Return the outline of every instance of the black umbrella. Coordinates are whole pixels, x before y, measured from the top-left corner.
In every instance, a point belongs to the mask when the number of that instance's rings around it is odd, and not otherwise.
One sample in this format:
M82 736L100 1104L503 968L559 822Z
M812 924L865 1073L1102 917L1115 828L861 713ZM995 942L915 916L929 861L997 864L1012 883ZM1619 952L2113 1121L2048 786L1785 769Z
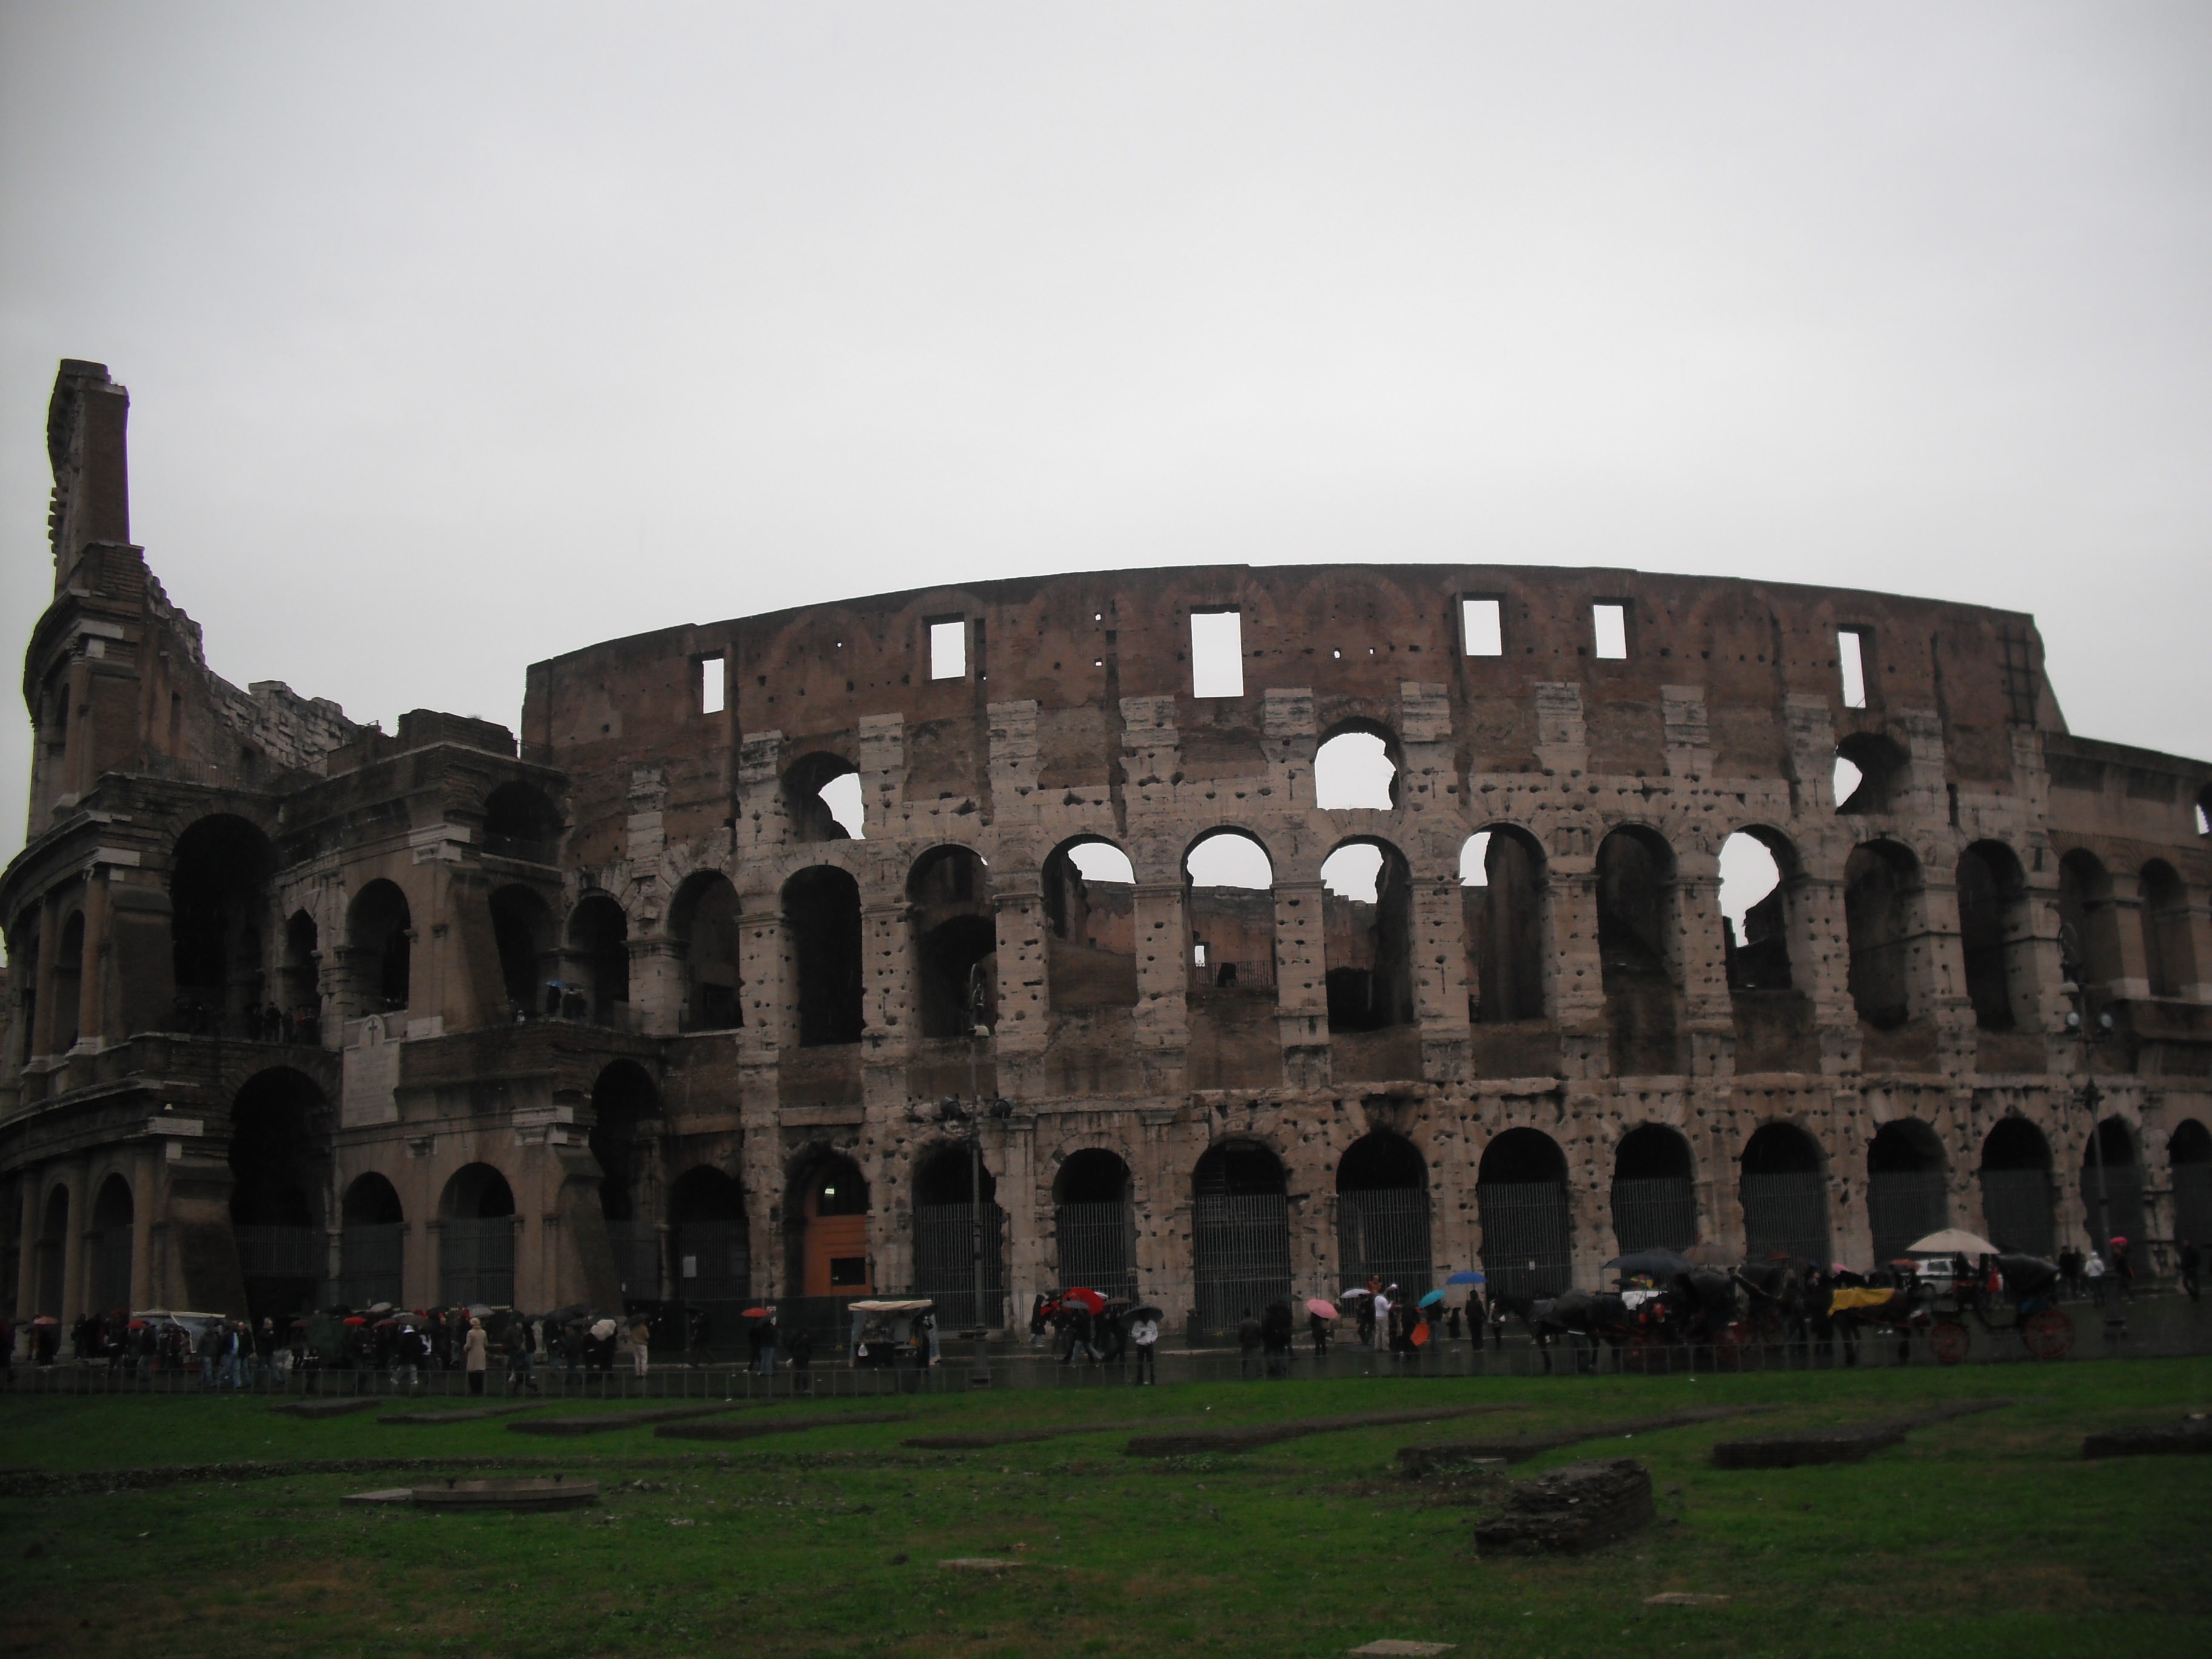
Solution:
M1645 1250L1626 1254L1606 1263L1603 1270L1627 1277L1641 1276L1659 1279L1690 1271L1692 1265L1684 1256L1665 1250Z
M1148 1304L1130 1310L1130 1318L1136 1320L1159 1320L1164 1317L1162 1309Z

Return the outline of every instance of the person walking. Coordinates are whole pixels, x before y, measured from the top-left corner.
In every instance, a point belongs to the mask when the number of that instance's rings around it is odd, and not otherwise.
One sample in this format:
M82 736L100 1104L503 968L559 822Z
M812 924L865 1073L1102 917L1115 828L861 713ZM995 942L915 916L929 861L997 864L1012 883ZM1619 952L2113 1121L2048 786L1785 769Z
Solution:
M805 1326L800 1324L785 1340L786 1356L793 1374L793 1387L795 1394L811 1395L811 1366L813 1346L812 1338Z
M2179 1241L2177 1251L2177 1267L2181 1287L2192 1303L2200 1302L2200 1277L2202 1264L2202 1254L2197 1245L2191 1240L2185 1238Z
M2131 1304L2136 1300L2134 1287L2135 1272L2130 1240L2124 1237L2114 1237L2111 1241L2111 1274L2120 1299Z
M2082 1273L2090 1299L2100 1310L2105 1306L2106 1267L2101 1254L2093 1249L2086 1255Z
M772 1378L775 1373L780 1336L777 1322L777 1310L769 1306L756 1326L758 1345L757 1364L761 1375Z
M1249 1379L1260 1374L1262 1332L1261 1325L1249 1309L1243 1310L1243 1316L1237 1332L1240 1358L1240 1379Z
M1309 1334L1313 1352L1316 1358L1325 1356L1328 1349L1330 1334L1329 1322L1320 1314L1309 1310Z
M940 1346L937 1316L933 1308L923 1310L917 1321L917 1330L927 1348L927 1363L931 1366L938 1365L940 1357Z
M467 1391L472 1397L483 1395L488 1352L488 1340L480 1318L471 1316L469 1321L467 1334L463 1342L464 1369L467 1377Z
M510 1328L507 1345L507 1394L538 1393L538 1384L534 1374L537 1341L536 1328L531 1321L518 1319Z
M1159 1324L1156 1318L1147 1316L1137 1319L1131 1328L1130 1337L1137 1355L1136 1382L1157 1385L1155 1351L1159 1334Z
M228 1322L223 1355L226 1387L234 1392L243 1391L246 1386L247 1358L252 1350L251 1328L242 1320Z
M428 1356L428 1346L421 1330L412 1324L401 1328L394 1345L394 1381L411 1395L419 1390L421 1370Z
M629 1334L635 1375L640 1380L647 1376L649 1362L650 1327L646 1318L641 1314L631 1326Z
M1268 1304L1262 1314L1261 1327L1265 1374L1271 1378L1285 1378L1289 1375L1293 1347L1293 1317L1287 1302L1277 1301Z
M1390 1345L1395 1326L1393 1321L1394 1300L1390 1291L1396 1288L1393 1285L1365 1299L1365 1305L1372 1310L1372 1320L1364 1334L1365 1345L1371 1349L1376 1346L1378 1333L1387 1347Z
M2070 1246L2059 1253L2057 1264L2064 1285L2065 1293L2069 1297L2077 1299L2083 1295L2082 1279L2084 1260L2081 1251Z
M201 1330L195 1346L200 1366L203 1390L212 1390L216 1385L220 1328L218 1322L211 1322Z

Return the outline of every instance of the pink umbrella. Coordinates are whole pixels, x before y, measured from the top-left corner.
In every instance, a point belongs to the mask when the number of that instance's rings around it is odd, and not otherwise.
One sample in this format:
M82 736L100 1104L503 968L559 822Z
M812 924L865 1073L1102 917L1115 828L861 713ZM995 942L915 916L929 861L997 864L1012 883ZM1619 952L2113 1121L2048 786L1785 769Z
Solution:
M1309 1298L1305 1304L1308 1310L1316 1316L1328 1320L1335 1320L1340 1316L1337 1310L1333 1304L1322 1298Z

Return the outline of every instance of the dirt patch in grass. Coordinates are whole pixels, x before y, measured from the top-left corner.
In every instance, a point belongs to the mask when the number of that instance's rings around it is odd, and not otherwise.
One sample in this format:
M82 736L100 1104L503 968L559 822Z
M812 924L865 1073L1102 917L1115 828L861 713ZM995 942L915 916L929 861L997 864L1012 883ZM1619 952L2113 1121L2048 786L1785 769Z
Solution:
M1501 1402L1308 1419L1221 1429L1133 1437L1125 1450L1130 1456L1182 1457L1208 1453L1243 1451L1314 1435L1455 1419L1516 1409Z

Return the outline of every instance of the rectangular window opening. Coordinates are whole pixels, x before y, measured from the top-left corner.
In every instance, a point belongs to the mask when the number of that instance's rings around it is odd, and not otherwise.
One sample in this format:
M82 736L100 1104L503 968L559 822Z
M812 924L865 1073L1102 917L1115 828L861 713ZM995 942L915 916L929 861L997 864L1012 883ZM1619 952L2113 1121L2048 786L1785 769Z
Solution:
M966 630L964 617L932 619L928 623L930 678L934 680L965 678L967 672Z
M1864 670L1863 630L1845 628L1838 632L1838 640L1844 706L1850 708L1864 708L1867 705Z
M1628 655L1626 635L1626 605L1619 602L1598 602L1592 606L1595 657L1604 659L1626 659Z
M1210 611L1193 611L1190 617L1194 697L1241 697L1244 693L1242 662L1241 613L1233 608Z
M709 714L723 713L726 708L726 659L717 654L701 658L699 661L699 711Z
M1502 602L1496 599L1469 598L1462 600L1464 654L1470 656L1502 656Z

